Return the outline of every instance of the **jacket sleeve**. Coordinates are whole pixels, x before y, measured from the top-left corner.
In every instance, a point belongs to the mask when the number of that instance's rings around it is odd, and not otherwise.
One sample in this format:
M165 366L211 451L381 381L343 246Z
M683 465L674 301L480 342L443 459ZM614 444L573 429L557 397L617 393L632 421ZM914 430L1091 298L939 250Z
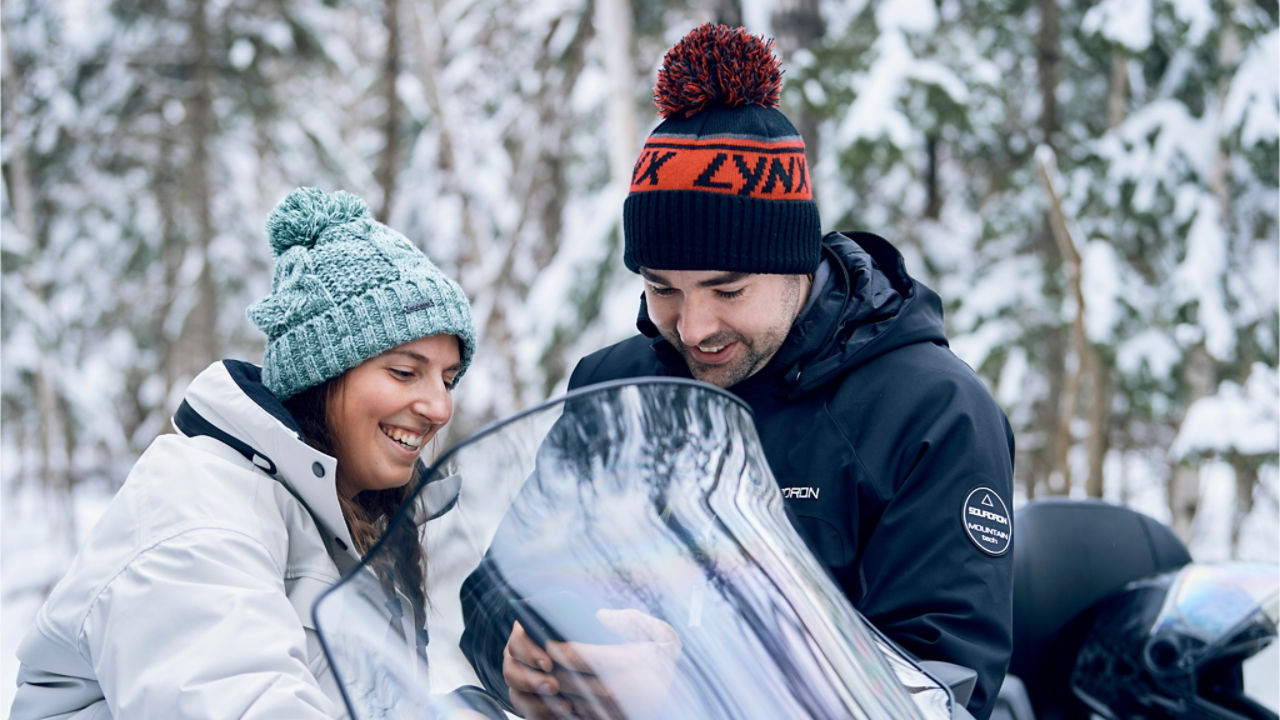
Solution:
M902 427L891 430L897 437L880 445L893 447L894 460L890 462L890 496L862 550L859 571L862 587L858 604L864 615L884 633L920 659L953 662L977 671L978 681L967 707L980 720L987 718L1006 671L1012 646L1012 476L1013 436L1004 416L977 378L929 393L934 401L913 403ZM981 521L998 529L990 537L965 529L974 509L1002 516L1005 522ZM999 533L1007 531L1007 542L1001 543Z
M511 592L496 570L491 559L487 555L464 582L460 594L464 626L459 646L486 689L510 710L508 688L502 674L503 653L515 619L510 602Z
M323 692L308 666L305 631L285 591L282 566L261 542L233 530L203 528L188 530L168 538L140 553L105 587L92 604L78 639L90 659L113 717L252 718L330 718L340 712Z

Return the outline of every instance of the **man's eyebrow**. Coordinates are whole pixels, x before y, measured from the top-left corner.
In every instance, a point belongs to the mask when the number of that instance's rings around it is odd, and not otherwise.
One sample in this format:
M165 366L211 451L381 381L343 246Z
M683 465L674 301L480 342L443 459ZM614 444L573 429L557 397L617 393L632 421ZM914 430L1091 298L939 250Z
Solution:
M645 279L657 284L667 285L670 283L659 274L652 271L646 268L639 268L639 274Z
M748 276L750 273L740 272L726 272L701 281L696 285L703 288L713 287L730 284L737 282ZM651 270L642 267L639 272L645 279L656 284L665 285L672 285L669 281L660 274Z
M748 273L740 272L726 272L698 282L698 287L712 287L730 284L737 282L747 277Z

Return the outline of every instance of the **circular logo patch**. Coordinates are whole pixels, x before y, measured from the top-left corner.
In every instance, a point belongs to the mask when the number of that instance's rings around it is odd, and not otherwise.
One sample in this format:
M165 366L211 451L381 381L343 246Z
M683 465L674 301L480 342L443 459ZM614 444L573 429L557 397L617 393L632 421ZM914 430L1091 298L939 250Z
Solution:
M968 494L962 508L962 519L966 533L975 546L986 554L993 556L1003 555L1010 547L1012 533L1011 516L1004 502L993 489L980 485Z

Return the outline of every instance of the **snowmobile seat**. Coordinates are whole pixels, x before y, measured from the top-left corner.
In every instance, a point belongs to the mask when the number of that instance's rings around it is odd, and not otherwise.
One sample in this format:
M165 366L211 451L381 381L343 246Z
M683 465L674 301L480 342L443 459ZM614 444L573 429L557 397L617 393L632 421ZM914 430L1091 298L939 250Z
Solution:
M1015 510L1013 626L1014 645L1009 672L1022 680L1038 720L1087 717L1084 705L1073 699L1068 683L1076 654L1092 621L1091 609L1101 600L1133 580L1180 567L1192 561L1185 545L1167 526L1137 511L1101 501L1057 498L1032 501Z

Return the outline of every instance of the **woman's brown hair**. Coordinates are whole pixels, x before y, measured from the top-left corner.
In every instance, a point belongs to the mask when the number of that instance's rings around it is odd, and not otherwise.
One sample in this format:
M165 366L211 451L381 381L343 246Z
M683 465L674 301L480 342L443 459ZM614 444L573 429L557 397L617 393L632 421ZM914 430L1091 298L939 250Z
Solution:
M400 522L388 536L385 546L387 561L374 564L374 569L390 598L396 598L395 590L401 592L410 600L421 643L425 629L425 557L415 521ZM363 556L374 546L404 502L411 496L419 478L419 465L406 485L384 490L364 490L349 498L338 492L339 503L350 534L358 552ZM342 392L344 374L302 391L285 401L284 405L296 422L310 445L327 454L334 455L335 443L328 421L327 409L331 400ZM340 478L345 471L340 464L336 472Z

